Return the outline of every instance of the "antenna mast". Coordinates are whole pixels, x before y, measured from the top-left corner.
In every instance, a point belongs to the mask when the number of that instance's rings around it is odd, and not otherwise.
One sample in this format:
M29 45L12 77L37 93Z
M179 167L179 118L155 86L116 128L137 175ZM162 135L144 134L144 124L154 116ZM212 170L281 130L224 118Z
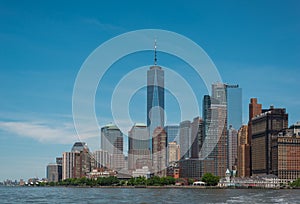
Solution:
M156 50L157 46L156 44L156 40L155 38L154 45L154 65L157 65L157 54Z

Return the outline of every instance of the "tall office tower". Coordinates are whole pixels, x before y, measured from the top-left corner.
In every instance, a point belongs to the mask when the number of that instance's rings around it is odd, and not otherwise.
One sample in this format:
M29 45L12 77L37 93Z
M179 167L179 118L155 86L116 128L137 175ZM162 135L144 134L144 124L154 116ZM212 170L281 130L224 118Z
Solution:
M236 130L237 130L241 127L242 123L242 89L237 85L226 85L227 99L227 123L229 127L230 125Z
M155 52L154 66L151 66L149 71L148 69L147 74L147 126L149 130L149 136L152 136L154 131L156 127L164 127L164 72L160 66L157 66L156 49L156 44L155 42L155 47L154 54Z
M181 132L180 136L184 136L182 137L185 138L189 135L189 147L188 151L189 155L187 157L187 154L183 155L183 156L179 162L180 173L180 177L185 178L200 178L203 174L201 167L202 167L202 160L199 159L199 151L201 150L204 138L203 137L203 121L200 117L196 117L191 124L189 121L186 121L182 122L181 126Z
M168 143L175 141L178 143L179 143L179 126L177 125L168 125L164 127L164 131L165 130L167 135Z
M295 180L300 177L300 156L299 158L300 150L300 123L298 122L290 127L289 129L286 129L278 133L275 133L272 137L272 149L271 154L272 152L272 174L276 175L282 181L287 183Z
M211 118L211 114L210 110L211 106L211 97L208 95L204 95L202 107L202 111L203 125L204 125L203 129L203 133L204 139L206 135L209 128L209 122Z
M154 131L152 141L152 152L153 170L155 175L162 176L166 176L167 160L167 137L166 133L163 128L159 127L157 127Z
M225 174L227 167L228 169L227 151L228 153L227 146L227 92L226 85L221 83L215 83L217 84L212 84L211 111L211 123L214 130L208 132L211 133L213 137L211 138L218 138L218 140L217 145L216 145L214 150L216 154L214 160L215 158L215 162L216 166L215 171L216 175L223 177Z
M192 123L191 124L191 150L190 148L191 154L191 158L199 158L199 153L202 147L204 139L203 134L203 120L199 117L195 117L197 118L194 118Z
M111 169L111 155L107 152L109 151L100 150L98 150L93 153L94 160L95 158L95 168L106 168Z
M261 114L256 116L251 119L252 130L251 131L252 135L251 136L251 144L252 166L252 175L264 175L272 173L272 168L271 145L271 136L279 131L288 127L288 114L286 113L286 109L282 108L275 108L271 105L270 109L262 110Z
M226 105L212 105L211 110L212 114L212 118L211 122L213 127L212 131L209 131L211 138L216 138L217 142L217 143L213 151L214 156L214 161L216 166L215 169L215 175L222 177L224 177L227 169L228 168L227 151L228 153L227 146L227 133L226 126L227 128L226 119Z
M192 141L191 140L191 122L187 120L186 121L182 121L180 124L179 136L180 144L179 142L180 148L180 159L186 159L191 157L191 153L190 149Z
M111 163L111 168L117 170L119 170L125 167L125 163L123 151L123 134L118 127L112 124L109 124L101 128L101 150L106 151L110 154L112 160Z
M228 164L229 170L237 170L237 154L238 144L237 146L238 138L238 133L230 124L228 132Z
M212 97L207 96L209 95L204 96L203 103L204 135L204 146L202 146L203 151L201 151L200 159L203 159L203 163L202 168L203 173L210 172L221 177L224 176L228 165L227 156L227 117L226 84L217 83L212 85Z
M150 159L150 143L148 130L146 125L141 123L136 123L131 129L128 134L129 138L128 145L129 145L128 154L128 169L131 171L144 166L148 166L150 170L152 167L152 162Z
M257 102L257 98L252 98L250 99L249 108L249 113L248 130L248 143L250 147L248 152L245 153L248 155L249 155L249 160L245 161L250 163L246 165L250 167L250 177L252 174L252 169L251 171L252 165L252 160L251 147L252 129L252 118L262 113L262 104L258 104Z
M212 84L212 97L211 95L212 102L210 103L214 104L227 105L227 85L222 83L214 83L216 84Z
M172 163L179 161L180 157L180 148L176 141L172 141L174 142L169 142L168 145L168 164L170 165Z
M48 182L56 182L61 181L62 177L62 165L57 163L53 164L48 164L47 167L46 172L47 170L47 178Z
M238 157L237 172L239 177L250 177L250 146L248 142L249 141L248 136L248 126L246 125L242 125L238 132Z

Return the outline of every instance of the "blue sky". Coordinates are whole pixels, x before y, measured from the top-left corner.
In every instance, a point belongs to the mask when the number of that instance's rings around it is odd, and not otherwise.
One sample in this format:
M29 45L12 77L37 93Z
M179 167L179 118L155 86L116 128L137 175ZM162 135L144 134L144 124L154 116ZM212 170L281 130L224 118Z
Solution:
M7 178L16 179L34 177L45 177L45 167L64 151L69 151L76 138L72 117L72 98L73 86L80 67L89 54L102 43L120 34L133 30L151 28L169 30L183 35L191 39L204 49L218 68L224 82L240 85L243 89L243 123L247 122L248 101L252 97L257 97L266 109L272 104L276 107L285 107L289 115L289 125L300 120L299 74L300 68L300 1L295 1L165 1L134 1L124 2L114 1L110 3L98 1L11 1L0 1L0 95L0 181ZM114 64L106 75L98 88L95 107L100 126L112 121L110 111L110 94L120 78L134 67L153 64L153 52L144 52L130 55ZM207 93L191 72L186 72L184 63L173 57L163 53L158 53L158 62L185 74L187 81L200 87L196 97L201 101L202 95ZM142 89L133 96L129 109L134 121L145 122L145 90ZM177 105L174 96L166 95L169 112L176 112ZM176 113L168 117L170 123L176 122ZM99 141L99 136L95 135L94 140Z

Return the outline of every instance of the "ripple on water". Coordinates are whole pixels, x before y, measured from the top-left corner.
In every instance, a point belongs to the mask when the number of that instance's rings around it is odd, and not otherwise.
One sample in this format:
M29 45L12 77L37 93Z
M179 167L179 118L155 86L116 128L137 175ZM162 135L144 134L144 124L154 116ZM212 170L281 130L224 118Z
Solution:
M138 203L142 204L161 203L173 204L178 203L186 203L190 204L197 203L298 203L300 199L299 190L274 190L252 189L182 189L178 188L170 189L156 189L116 188L66 188L60 187L56 188L47 187L43 188L33 187L0 187L0 203L81 203L106 203L110 204L119 203Z

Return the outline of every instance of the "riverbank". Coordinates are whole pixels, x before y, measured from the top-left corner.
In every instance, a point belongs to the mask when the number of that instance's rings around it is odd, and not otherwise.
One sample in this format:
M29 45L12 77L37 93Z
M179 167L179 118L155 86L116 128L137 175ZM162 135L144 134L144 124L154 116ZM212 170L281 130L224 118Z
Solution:
M283 190L299 190L300 188L298 187L278 187L274 188L256 187L229 187L209 186L200 186L186 185L178 186L174 185L158 186L147 186L143 185L131 186L125 186L127 185L121 186L95 186L81 185L75 186L69 185L67 186L59 185L57 186L22 186L24 187L28 187L28 188L32 187L49 188L93 188L116 189L134 189L138 188L157 189L210 189L214 190L219 189L264 189ZM16 187L18 186L14 186L12 187Z

